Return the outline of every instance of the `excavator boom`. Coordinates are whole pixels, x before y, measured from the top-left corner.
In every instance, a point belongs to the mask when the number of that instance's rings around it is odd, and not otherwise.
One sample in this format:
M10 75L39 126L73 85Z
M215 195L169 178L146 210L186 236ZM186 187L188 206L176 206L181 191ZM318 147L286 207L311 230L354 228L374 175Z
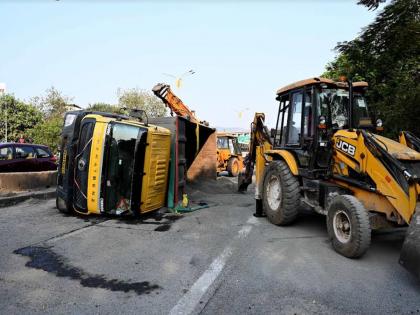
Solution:
M251 125L251 135L249 149L249 153L245 159L245 171L239 174L238 179L238 191L242 192L246 191L248 186L252 183L252 179L257 153L257 147L267 145L272 146L271 140L267 129L264 123L265 121L265 115L262 113L255 113L254 120Z
M164 103L171 111L171 113L175 113L178 117L179 116L186 118L195 123L200 123L199 119L196 118L194 112L193 112L175 95L167 84L159 83L154 86L152 90L157 97L161 99Z

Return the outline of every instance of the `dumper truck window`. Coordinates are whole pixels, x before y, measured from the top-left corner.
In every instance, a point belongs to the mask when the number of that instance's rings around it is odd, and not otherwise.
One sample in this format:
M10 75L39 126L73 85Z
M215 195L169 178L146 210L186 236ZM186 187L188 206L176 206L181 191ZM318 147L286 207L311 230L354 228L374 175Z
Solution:
M138 127L124 124L115 123L111 125L109 137L107 141L107 166L105 184L105 211L109 213L120 214L130 211L131 198L131 187L133 174L135 146L137 137L140 129Z

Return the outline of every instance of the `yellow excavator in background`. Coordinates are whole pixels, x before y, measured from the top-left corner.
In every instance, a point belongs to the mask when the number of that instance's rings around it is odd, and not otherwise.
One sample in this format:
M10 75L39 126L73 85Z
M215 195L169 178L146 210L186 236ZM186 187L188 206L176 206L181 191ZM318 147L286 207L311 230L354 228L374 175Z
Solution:
M218 174L224 171L228 172L229 176L236 177L243 170L244 164L241 150L238 143L238 139L235 135L225 132L217 132L217 174Z
M407 235L400 261L405 267L420 276L420 222L419 209L420 153L400 143L373 133L376 128L369 116L364 94L368 86L367 82L336 82L323 78L312 78L291 84L278 90L276 98L279 102L276 128L269 132L265 125L265 114L256 112L251 129L250 150L245 170L238 178L239 191L245 191L252 180L254 168L256 180L255 186L256 216L266 216L271 223L278 225L287 225L292 223L298 215L298 208L303 204L317 212L326 216L328 234L334 249L344 256L351 258L361 257L370 246L372 229L407 226L411 224L412 233Z

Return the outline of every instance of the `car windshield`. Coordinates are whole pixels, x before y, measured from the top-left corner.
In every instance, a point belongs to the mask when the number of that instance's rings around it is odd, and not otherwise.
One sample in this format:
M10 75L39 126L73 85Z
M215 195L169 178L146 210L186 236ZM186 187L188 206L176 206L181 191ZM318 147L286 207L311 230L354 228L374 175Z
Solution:
M348 107L349 101L349 91L345 89L322 89L319 96L320 100L320 105L319 112L321 115L328 116L328 105L331 109L331 118L332 126L336 128L349 128L349 111ZM366 101L364 97L361 93L353 92L353 117L354 125L358 127L362 118L369 118L368 111Z

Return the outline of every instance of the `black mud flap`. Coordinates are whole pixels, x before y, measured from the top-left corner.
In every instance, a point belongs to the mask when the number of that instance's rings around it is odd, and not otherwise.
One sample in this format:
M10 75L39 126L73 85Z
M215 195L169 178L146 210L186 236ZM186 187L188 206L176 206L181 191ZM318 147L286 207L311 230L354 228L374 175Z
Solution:
M399 263L405 268L416 276L420 281L420 208L418 205L407 232L400 255Z

